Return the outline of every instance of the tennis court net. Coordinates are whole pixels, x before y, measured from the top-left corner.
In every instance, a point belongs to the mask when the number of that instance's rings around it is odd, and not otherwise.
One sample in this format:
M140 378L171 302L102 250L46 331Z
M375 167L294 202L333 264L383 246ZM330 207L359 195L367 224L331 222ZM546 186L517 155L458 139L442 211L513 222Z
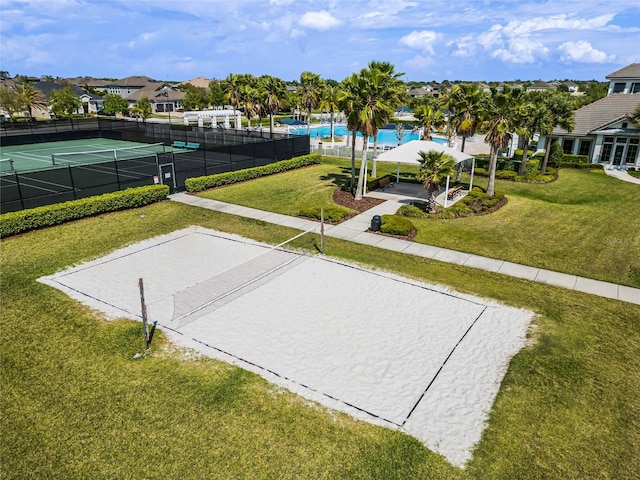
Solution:
M51 157L53 165L71 164L94 163L104 161L109 161L128 160L157 154L165 152L165 147L163 143L153 143L155 144L99 150L58 153L53 153Z
M0 159L0 173L2 174L15 173L14 162L12 159L8 158L6 159Z

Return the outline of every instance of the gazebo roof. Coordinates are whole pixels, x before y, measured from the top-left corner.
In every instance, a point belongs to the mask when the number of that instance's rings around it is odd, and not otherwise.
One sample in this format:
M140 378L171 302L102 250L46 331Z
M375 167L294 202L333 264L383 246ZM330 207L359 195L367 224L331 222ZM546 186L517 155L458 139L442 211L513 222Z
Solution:
M455 159L456 164L472 158L472 156L454 149L443 144L431 141L413 140L377 156L377 161L382 162L403 163L418 164L419 152L422 151L428 152L434 150L439 152L443 152L451 156Z

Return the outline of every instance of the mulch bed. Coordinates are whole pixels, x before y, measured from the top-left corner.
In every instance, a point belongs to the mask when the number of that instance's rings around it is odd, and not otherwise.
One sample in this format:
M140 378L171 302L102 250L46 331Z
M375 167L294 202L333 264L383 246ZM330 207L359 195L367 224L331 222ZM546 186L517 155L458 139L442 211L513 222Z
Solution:
M370 209L384 202L386 200L368 197L364 197L360 200L355 200L354 196L349 192L336 189L333 194L333 201L337 204L357 211L361 213Z

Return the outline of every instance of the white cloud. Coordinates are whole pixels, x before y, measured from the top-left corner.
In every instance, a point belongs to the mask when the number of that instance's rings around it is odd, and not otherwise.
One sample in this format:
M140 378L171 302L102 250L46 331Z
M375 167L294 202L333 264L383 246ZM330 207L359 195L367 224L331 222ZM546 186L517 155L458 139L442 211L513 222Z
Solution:
M464 36L448 43L447 46L452 47L454 45L455 49L452 53L453 56L462 57L468 57L476 55L476 39L471 36Z
M575 42L566 42L560 45L558 49L565 54L560 59L564 61L571 61L581 63L603 63L614 60L615 56L613 55L609 56L604 52L593 48L589 42L580 40Z
M341 25L343 23L334 17L327 11L321 11L317 12L307 12L300 18L299 23L300 26L308 28L322 31L331 29Z
M537 57L544 56L549 52L549 49L540 43L532 41L527 38L514 38L508 41L507 48L501 48L494 50L491 54L492 57L497 58L505 62L521 64L530 63L534 63Z
M292 38L296 38L306 36L306 34L304 31L297 29L293 29L290 34L290 35Z
M427 53L432 55L435 53L433 47L434 43L440 39L442 35L433 31L423 30L422 32L414 31L400 39L398 44L404 45L410 48L422 51L423 53Z
M420 55L418 55L404 62L404 66L411 70L421 70L434 63L434 58Z
M269 4L271 5L280 6L287 6L293 4L295 0L269 0Z
M549 17L538 17L523 21L512 21L503 27L505 33L509 36L527 35L533 32L552 29L569 30L595 30L604 28L613 18L613 13L591 18L571 18L566 14L562 14Z

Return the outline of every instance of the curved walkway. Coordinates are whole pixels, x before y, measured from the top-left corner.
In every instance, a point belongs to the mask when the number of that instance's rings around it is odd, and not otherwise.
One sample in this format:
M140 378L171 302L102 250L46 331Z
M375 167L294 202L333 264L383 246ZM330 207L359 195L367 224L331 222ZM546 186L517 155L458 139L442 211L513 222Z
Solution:
M634 177L624 170L620 170L616 168L606 168L605 166L604 172L608 175L621 180L631 183L640 184L640 178Z
M370 246L470 267L586 293L640 305L640 289L514 263L395 238L367 232L373 215L394 214L403 203L402 197L385 202L339 225L325 225L325 235ZM307 231L320 230L319 222L207 199L181 192L169 196L171 200L191 205Z

